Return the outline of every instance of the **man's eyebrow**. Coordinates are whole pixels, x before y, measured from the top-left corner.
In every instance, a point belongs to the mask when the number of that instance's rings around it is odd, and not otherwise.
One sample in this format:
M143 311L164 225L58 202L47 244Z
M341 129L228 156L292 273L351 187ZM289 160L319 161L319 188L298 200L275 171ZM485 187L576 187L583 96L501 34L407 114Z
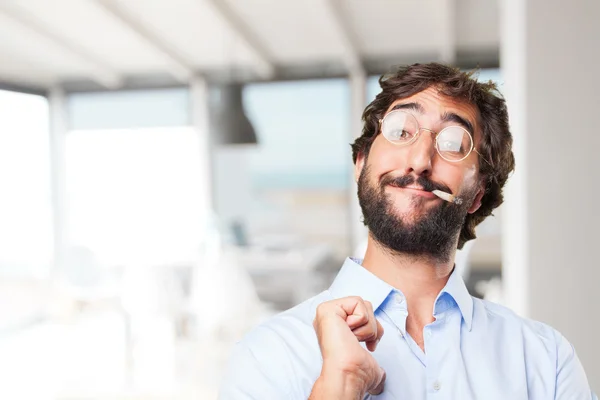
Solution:
M457 114L451 112L447 112L442 115L441 120L443 122L453 122L457 123L461 125L473 136L474 136L474 130L473 126L471 122L465 118L462 117Z
M420 104L415 102L411 102L407 103L397 104L389 111L405 109L409 109L417 112L422 114L425 113L424 107Z
M457 114L452 112L445 112L441 117L441 122L453 122L457 123L463 127L474 137L474 128L472 123L468 119L464 118ZM389 111L400 110L412 110L417 112L421 114L425 114L425 109L420 103L414 102L407 103L403 103L397 104Z

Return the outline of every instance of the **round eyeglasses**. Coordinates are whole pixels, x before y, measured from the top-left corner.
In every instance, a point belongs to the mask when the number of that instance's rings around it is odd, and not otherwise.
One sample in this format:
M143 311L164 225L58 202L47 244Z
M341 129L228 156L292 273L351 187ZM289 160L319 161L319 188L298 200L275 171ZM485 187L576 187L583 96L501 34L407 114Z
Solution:
M435 135L435 144L438 154L444 159L450 162L458 162L466 159L473 150L481 156L481 154L474 149L473 139L469 131L460 126L449 126L436 133L428 128L420 128L416 119L412 114L401 110L393 110L386 115L380 121L380 131L385 138L394 145L409 145L415 141L422 130L429 131Z

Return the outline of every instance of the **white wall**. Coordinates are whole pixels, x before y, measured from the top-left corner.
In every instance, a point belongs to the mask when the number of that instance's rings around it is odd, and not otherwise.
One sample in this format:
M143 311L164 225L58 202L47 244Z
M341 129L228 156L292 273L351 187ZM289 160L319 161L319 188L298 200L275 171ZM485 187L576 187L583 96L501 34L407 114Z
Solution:
M600 130L598 123L600 112L600 81L597 76L600 59L600 1L582 0L567 2L559 0L505 0L502 12L502 65L517 158L517 170L507 194L504 237L504 269L506 290L509 304L519 312L557 328L574 345L585 368L593 389L600 390L600 346L597 341L600 324L600 264L598 254L600 219L598 211L600 192Z

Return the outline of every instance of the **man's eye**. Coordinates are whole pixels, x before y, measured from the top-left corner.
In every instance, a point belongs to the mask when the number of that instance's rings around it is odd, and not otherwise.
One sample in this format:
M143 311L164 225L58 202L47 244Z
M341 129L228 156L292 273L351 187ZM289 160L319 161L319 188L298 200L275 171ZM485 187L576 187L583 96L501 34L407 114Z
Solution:
M393 137L397 139L407 139L411 137L410 133L408 131L404 130L397 130L393 132Z

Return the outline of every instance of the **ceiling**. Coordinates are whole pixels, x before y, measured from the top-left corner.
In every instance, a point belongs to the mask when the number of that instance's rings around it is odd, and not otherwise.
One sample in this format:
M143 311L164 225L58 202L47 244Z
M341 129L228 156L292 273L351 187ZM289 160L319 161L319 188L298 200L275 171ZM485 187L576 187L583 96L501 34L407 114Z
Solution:
M185 85L195 74L202 74L210 80L239 80L243 81L297 79L344 75L350 73L380 73L397 63L438 60L462 66L497 66L499 42L498 0L132 0L0 0L0 82L3 87L34 91L61 85L70 90L88 90Z

